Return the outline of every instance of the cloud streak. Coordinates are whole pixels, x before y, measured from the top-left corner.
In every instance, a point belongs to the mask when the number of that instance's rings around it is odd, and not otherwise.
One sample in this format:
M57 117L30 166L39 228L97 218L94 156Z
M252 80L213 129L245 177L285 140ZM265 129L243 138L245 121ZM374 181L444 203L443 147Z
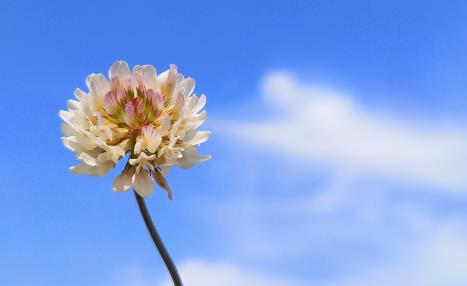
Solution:
M445 285L454 286L467 285L467 266L465 263L465 258L467 254L467 243L465 239L466 235L462 225L454 223L437 226L433 225L435 231L428 232L426 237L413 244L400 249L396 260L391 261L367 268L364 273L360 272L354 273L353 277L348 277L342 282L333 282L325 285L328 286L354 286L377 285L385 286L402 285L441 286Z
M269 73L264 79L261 86L264 103L274 111L275 116L267 120L243 121L234 120L220 121L224 130L229 130L229 135L243 143L252 144L275 153L306 162L316 162L332 167L343 175L356 177L375 176L425 186L454 190L467 189L467 133L464 129L441 126L434 126L429 121L401 120L396 117L384 116L373 110L367 110L355 103L351 96L339 90L299 81L291 73Z
M294 282L282 279L269 275L261 274L255 271L242 268L229 263L215 263L197 259L192 259L181 265L180 272L184 279L184 284L195 286L236 286L240 285L245 286L299 286ZM162 286L169 286L173 284L168 279Z
M256 286L302 286L304 285L290 280L281 278L275 275L267 274L261 272L255 269L249 269L238 265L234 263L222 262L215 262L201 258L189 258L179 265L178 269L185 285L196 286ZM168 274L154 273L154 271L145 268L132 266L126 268L119 272L118 276L108 283L108 285L127 286L172 286L173 283ZM160 279L161 276L167 278Z

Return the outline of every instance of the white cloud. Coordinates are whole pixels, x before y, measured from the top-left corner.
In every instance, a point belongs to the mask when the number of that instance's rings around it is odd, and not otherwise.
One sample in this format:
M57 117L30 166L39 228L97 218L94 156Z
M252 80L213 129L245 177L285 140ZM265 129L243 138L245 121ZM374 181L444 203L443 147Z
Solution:
M261 264L267 261L274 264L293 265L306 265L309 269L308 275L299 277L304 281L312 281L312 285L327 286L395 286L456 286L467 285L467 227L463 221L452 216L444 217L434 214L424 207L409 204L391 203L384 199L379 202L373 198L362 199L347 197L344 206L331 212L325 211L315 204L322 198L309 196L304 198L271 200L265 199L260 201L250 200L237 203L229 203L230 207L222 206L224 213L220 218L226 225L226 243L232 250L231 254L238 260L246 260ZM323 280L320 271L324 270L329 277ZM372 190L362 194L362 198Z
M340 282L331 282L325 286L370 286L374 285L387 286L399 285L404 286L460 286L467 285L467 266L466 262L467 252L467 233L461 230L462 226L457 224L453 225L444 225L433 230L427 233L427 236L414 243L408 245L401 249L395 251L399 252L397 258L391 261L367 268L363 271L360 271Z
M354 176L374 176L423 185L452 189L464 189L467 185L467 132L461 129L434 125L428 121L402 120L381 115L378 111L367 110L356 104L349 95L337 90L297 81L292 75L284 73L271 73L266 76L262 84L263 99L268 106L274 108L276 116L268 120L254 121L222 121L223 127L218 130L228 130L230 134L243 143L258 145L275 153L307 162L318 162L332 166L342 174Z
M233 263L224 263L210 261L203 258L195 258L189 259L179 265L179 270L185 285L198 286L300 286L308 285L327 286L396 286L462 286L467 285L467 266L466 262L467 252L467 234L464 224L458 221L442 222L427 216L418 216L413 213L407 213L408 219L419 232L414 236L408 237L401 241L393 241L388 252L392 254L383 259L372 263L360 263L351 257L347 257L343 252L339 254L339 261L335 260L336 264L345 263L347 270L344 275L337 272L324 280L309 282L313 280L313 275L301 283L296 279L285 278L246 268ZM167 274L151 270L134 267L128 267L119 273L118 279L107 285L131 286L169 286L173 285ZM319 249L311 248L311 252L319 252ZM159 278L163 275L168 277L163 281ZM313 265L309 264L310 272L313 272Z
M183 263L180 268L180 272L186 285L195 286L240 286L238 285L247 286L299 286L296 283L275 277L270 275L260 274L255 271L242 268L232 264L226 263L217 263L207 262L199 259L195 259ZM168 279L162 286L169 286L173 284Z
M298 286L302 285L295 282L277 277L277 275L268 275L255 270L244 268L232 263L220 262L214 262L199 258L191 258L180 264L178 269L184 285L197 286L285 286ZM168 274L164 272L163 274L159 271L155 272L151 270L134 266L125 267L108 285L127 286L172 286L173 283ZM160 276L168 278L161 280Z

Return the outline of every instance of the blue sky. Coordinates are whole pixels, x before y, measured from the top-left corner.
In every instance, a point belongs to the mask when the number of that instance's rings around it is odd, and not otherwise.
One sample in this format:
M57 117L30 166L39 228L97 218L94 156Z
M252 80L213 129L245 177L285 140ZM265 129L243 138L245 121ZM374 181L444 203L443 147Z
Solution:
M75 88L84 88L86 74L106 71L115 60L124 59L130 64L152 64L161 72L174 62L182 73L197 80L196 93L208 95L208 120L206 126L213 135L200 149L214 158L189 170L174 170L168 178L175 195L171 203L160 190L147 200L156 223L187 285L353 286L358 285L465 285L467 281L467 225L464 218L467 213L467 125L466 121L467 65L467 4L462 1L197 1L98 1L0 1L0 57L3 101L0 105L0 119L3 123L0 201L0 275L2 285L70 285L155 286L168 285L166 273L145 230L131 192L119 195L111 191L112 178L119 170L106 177L80 177L67 172L75 157L61 145L58 111L64 109Z

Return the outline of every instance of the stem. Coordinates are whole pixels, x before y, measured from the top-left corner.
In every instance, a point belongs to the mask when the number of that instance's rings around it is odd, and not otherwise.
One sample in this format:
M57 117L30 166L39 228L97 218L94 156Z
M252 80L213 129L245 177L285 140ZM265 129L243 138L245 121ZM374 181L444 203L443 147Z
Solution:
M145 202L144 198L135 192L134 192L136 200L138 204L140 211L145 223L149 233L154 243L170 274L174 284L174 286L184 286L179 275L176 267L170 256L161 239L153 223Z

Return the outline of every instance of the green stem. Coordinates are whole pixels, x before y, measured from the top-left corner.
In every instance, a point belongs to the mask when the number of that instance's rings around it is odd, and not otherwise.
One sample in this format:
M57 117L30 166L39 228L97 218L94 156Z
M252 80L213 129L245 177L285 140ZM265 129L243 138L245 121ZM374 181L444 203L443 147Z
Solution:
M174 284L174 286L184 286L179 275L176 267L170 256L161 239L158 233L152 220L146 205L144 198L135 192L134 192L136 200L138 204L140 211L145 223L149 233L165 264L170 274Z

